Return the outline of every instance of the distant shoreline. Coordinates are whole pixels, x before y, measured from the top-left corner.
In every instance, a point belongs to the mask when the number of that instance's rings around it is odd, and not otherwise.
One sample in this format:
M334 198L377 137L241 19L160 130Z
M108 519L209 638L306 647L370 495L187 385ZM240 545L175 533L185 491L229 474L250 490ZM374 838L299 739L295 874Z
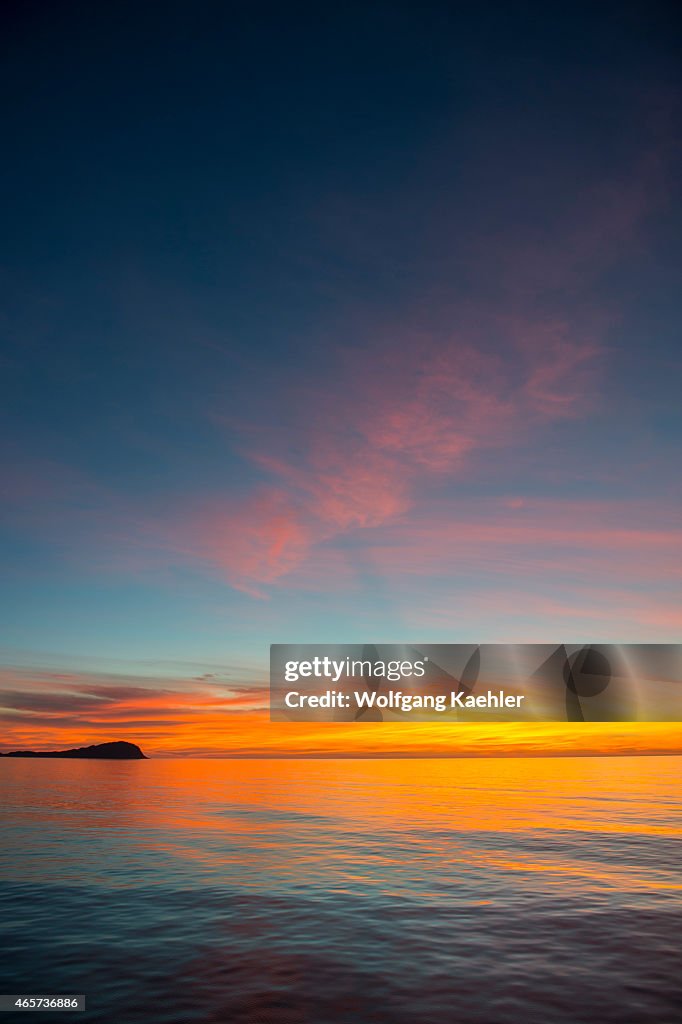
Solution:
M201 760L256 761L281 760L285 761L332 760L348 761L352 760L375 761L398 760L498 760L593 758L642 757L681 757L681 750L613 751L508 751L477 753L431 753L427 751L408 753L403 752L371 753L344 752L322 753L284 753L166 754L157 754L153 760L162 761L180 760L185 761ZM101 744L71 750L59 751L14 751L0 754L0 758L22 759L149 760L136 744ZM113 752L101 748L123 745L133 751Z
M185 761L202 760L218 761L223 760L235 761L292 760L304 761L311 760L449 760L545 759L568 758L589 758L682 756L682 748L678 751L663 750L641 751L606 751L526 752L520 753L514 752L449 754L421 752L415 753L359 754L354 752L346 754L337 752L330 754L323 753L263 754L252 753L242 754L158 754L154 757L155 761L181 760Z
M106 760L138 760L147 758L138 745L124 741L116 741L98 744L58 751L13 751L4 754L0 753L0 757L17 758L33 758L37 759L46 758Z

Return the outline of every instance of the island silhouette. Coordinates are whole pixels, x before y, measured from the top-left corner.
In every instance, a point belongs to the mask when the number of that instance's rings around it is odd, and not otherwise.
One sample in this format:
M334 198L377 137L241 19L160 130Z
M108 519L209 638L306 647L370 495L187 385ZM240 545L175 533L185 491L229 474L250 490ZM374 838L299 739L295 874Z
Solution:
M33 751L16 751L0 754L1 757L54 758L106 759L118 760L147 759L137 744L124 741L114 741L82 747L58 751L37 752Z

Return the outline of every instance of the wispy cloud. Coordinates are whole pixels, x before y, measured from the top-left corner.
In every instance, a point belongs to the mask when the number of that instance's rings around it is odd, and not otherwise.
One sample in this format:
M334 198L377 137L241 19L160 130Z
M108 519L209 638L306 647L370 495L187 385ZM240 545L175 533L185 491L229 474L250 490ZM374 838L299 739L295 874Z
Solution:
M664 159L653 147L619 178L590 183L557 207L543 227L485 236L484 254L470 242L472 296L447 283L455 268L444 254L432 309L403 322L385 312L373 336L337 342L321 366L278 375L278 391L250 389L249 401L229 410L205 404L224 451L239 455L243 474L204 479L186 493L125 497L50 462L10 476L9 515L16 526L50 534L55 548L96 572L116 570L132 577L191 565L254 597L311 586L351 588L358 559L393 585L400 579L478 572L503 587L512 572L537 581L555 578L602 585L604 577L632 586L674 580L681 537L667 512L625 496L590 503L562 499L556 492L559 473L550 443L561 432L565 449L606 399L609 361L615 357L607 339L619 312L593 289L602 274L640 245L648 215L661 204ZM537 468L529 487L520 470L515 503L507 504L510 466ZM453 225L430 222L429 231L447 232Z
M213 677L162 678L158 679L73 672L69 673L6 667L0 669L0 720L3 730L3 747L45 749L50 747L101 741L107 738L122 738L164 746L177 730L185 736L193 733L197 749L201 747L201 724L220 722L229 714L240 716L266 707L267 690L264 685L251 682L220 681Z
M455 339L444 344L422 342L421 351L388 347L344 359L339 375L322 402L310 395L304 406L310 430L293 455L276 431L263 431L259 444L251 442L245 454L271 481L238 503L217 500L209 511L183 521L187 545L193 532L199 539L195 550L222 568L232 583L245 589L278 581L295 573L320 543L395 524L413 516L419 525L425 496L449 481L465 478L481 452L512 450L549 422L577 416L584 406L586 383L596 349L591 345L573 343L556 324L550 324L544 349L512 342L505 353L485 354Z
M678 753L682 750L678 726L668 723L582 723L578 726L558 723L468 725L465 731L441 723L384 724L288 723L285 728L269 721L264 709L266 691L250 686L227 689L193 680L170 680L168 684L140 686L135 678L120 677L116 685L103 685L98 676L54 674L39 671L3 669L0 674L0 722L3 732L3 752L20 749L50 750L121 738L140 744L146 753L158 756L278 757L361 756L486 756L580 754Z

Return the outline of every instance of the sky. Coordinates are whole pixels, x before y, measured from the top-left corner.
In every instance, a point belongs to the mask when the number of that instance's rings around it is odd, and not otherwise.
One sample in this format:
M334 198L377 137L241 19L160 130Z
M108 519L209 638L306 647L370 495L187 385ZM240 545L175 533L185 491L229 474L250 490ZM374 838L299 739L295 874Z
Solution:
M677 642L681 631L680 376L682 47L674 4L404 3L265 5L194 2L136 5L9 3L2 18L3 190L0 445L0 724L4 747L141 737L151 752L224 753L415 743L416 734L285 738L265 720L269 643L460 642ZM419 749L452 741L431 731ZM557 730L537 742L557 746Z

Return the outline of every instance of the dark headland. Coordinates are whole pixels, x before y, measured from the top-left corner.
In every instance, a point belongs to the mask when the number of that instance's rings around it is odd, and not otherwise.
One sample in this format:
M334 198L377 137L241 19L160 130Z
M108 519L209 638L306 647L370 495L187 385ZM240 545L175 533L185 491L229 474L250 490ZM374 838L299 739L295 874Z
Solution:
M146 756L136 744L123 741L116 741L59 751L40 752L28 751L15 751L0 755L0 757L53 758L92 759L129 760L146 759Z

